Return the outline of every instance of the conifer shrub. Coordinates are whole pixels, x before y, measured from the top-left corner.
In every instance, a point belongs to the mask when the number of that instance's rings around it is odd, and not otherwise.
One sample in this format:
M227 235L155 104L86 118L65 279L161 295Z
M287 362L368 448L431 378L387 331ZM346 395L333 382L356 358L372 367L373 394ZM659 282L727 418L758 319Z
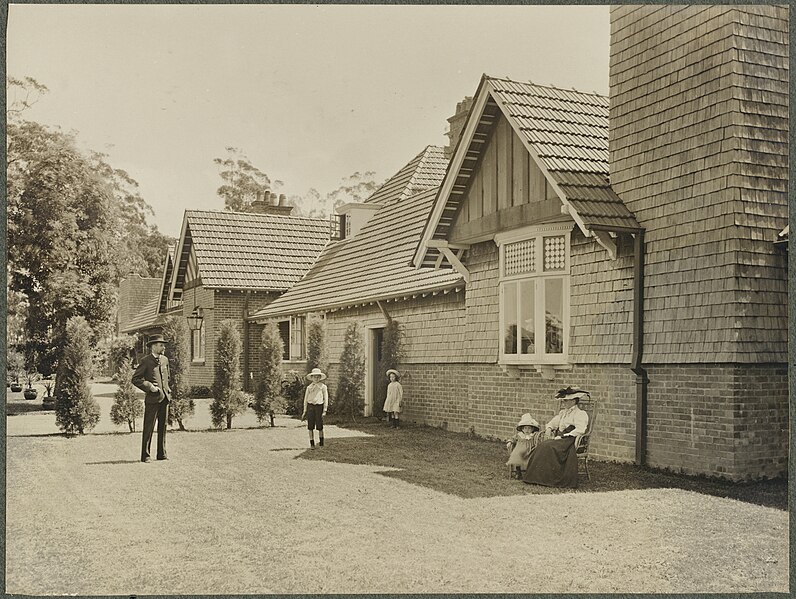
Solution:
M241 390L242 373L240 364L242 348L241 338L235 320L227 319L220 323L215 356L214 382L212 390L213 401L210 406L212 424L220 429L226 420L226 429L231 429L234 417L243 413L251 402L250 396Z
M282 395L286 404L285 409L287 415L296 416L301 416L303 409L303 403L306 386L304 377L297 370L290 370L285 375L282 385Z
M310 316L307 322L307 374L315 368L319 368L325 373L328 366L325 343L325 323L323 319L317 316Z
M120 366L116 374L119 386L114 395L114 402L111 407L110 416L112 422L116 425L128 424L129 432L135 432L136 428L136 419L143 417L144 411L144 404L132 383L132 378L134 371L132 364L132 360L125 360Z
M93 333L86 320L80 315L67 320L64 349L59 362L55 393L56 397L55 409L56 423L67 435L83 434L96 426L100 417L100 408L90 392L90 380L92 369L92 355L90 339Z
M257 385L252 406L260 423L268 418L271 426L274 426L274 411L284 411L285 403L282 394L282 372L281 368L284 345L276 322L268 321L262 332L260 350L260 360Z
M343 348L340 359L340 374L334 402L334 412L339 415L354 420L362 414L364 397L365 367L362 339L359 326L356 322L352 322L346 329Z
M177 315L171 315L164 321L162 334L167 341L165 354L169 361L169 368L171 376L170 386L172 391L168 420L170 425L176 422L180 430L185 430L184 421L195 413L195 403L191 395L191 388L188 372L190 361L190 334L186 319Z

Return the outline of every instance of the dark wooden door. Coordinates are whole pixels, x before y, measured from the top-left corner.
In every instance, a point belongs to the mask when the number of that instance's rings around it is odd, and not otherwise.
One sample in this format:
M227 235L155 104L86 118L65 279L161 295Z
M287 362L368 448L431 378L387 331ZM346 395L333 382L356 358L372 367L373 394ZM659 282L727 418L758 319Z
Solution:
M371 367L370 371L371 381L371 387L373 390L373 410L372 415L378 418L384 417L383 407L386 397L386 380L384 374L383 358L382 347L384 335L384 328L371 329Z

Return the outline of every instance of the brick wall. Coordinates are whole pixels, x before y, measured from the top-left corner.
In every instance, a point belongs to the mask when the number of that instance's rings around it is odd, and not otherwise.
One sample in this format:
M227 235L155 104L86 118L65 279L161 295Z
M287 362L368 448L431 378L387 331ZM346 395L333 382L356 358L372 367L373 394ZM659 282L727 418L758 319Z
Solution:
M268 304L279 295L277 293L216 290L199 287L196 290L196 304L204 309L205 345L205 360L203 364L192 363L189 370L191 384L212 386L214 379L215 352L218 336L219 323L226 319L235 319L243 342L244 326L244 315L248 299L248 310L250 314ZM259 358L259 345L262 326L249 325L249 339L243 350L249 354L249 372L256 372ZM190 290L185 293L185 303L182 308L186 317L194 308L194 290ZM243 371L244 363L243 357L240 364ZM243 373L244 379L248 375Z
M787 369L781 365L679 365L665 366L649 365L647 460L649 465L692 474L707 474L741 480L784 475L787 470L788 440L788 388Z

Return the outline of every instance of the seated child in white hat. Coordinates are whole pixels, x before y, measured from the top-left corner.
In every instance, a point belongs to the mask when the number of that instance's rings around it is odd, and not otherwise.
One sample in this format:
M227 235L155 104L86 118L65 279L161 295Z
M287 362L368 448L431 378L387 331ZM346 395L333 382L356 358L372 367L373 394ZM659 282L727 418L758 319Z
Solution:
M512 477L517 479L521 478L521 472L527 469L531 454L535 448L544 438L544 432L539 432L541 427L537 421L531 417L530 413L524 413L516 427L517 432L512 439L507 442L507 449L511 451L507 464L512 467Z

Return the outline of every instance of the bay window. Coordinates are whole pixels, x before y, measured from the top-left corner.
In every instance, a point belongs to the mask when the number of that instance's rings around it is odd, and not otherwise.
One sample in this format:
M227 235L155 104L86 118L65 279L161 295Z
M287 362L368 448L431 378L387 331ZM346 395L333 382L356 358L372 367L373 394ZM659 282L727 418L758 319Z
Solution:
M500 362L508 365L535 364L566 364L568 360L569 304L569 233L572 227L546 226L500 234L495 238L500 248L500 327L501 333Z

